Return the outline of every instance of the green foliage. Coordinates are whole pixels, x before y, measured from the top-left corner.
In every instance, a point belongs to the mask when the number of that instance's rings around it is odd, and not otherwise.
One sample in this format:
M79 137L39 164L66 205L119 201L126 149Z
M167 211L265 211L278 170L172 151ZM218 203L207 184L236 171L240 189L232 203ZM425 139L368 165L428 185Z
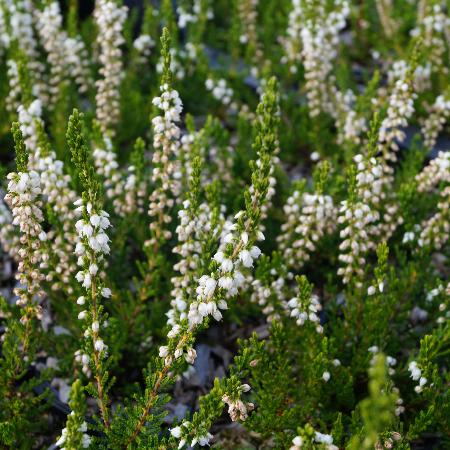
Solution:
M42 1L0 0L0 167L6 204L0 202L1 288L7 299L0 298L0 448L47 448L53 444L68 449L180 449L207 445L223 449L408 449L437 440L439 448L448 448L450 406L448 356L450 352L448 262L450 181L448 153L438 152L448 136L450 90L448 80L448 11L439 0L412 2L379 0L374 2L238 0L147 1L129 11L122 25L123 1L97 1L91 14L80 1ZM210 361L199 360L201 344L214 348ZM225 347L223 366L213 367L219 348ZM216 370L214 382L199 383L207 370ZM185 417L174 417L180 403L187 407ZM61 404L70 388L68 405ZM348 279L340 270L349 266Z

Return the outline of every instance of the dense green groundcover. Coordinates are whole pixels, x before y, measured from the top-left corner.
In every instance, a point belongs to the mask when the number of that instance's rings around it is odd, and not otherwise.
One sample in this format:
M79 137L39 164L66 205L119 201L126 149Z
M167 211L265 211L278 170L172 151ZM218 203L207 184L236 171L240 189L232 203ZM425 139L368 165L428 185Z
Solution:
M0 305L0 449L177 449L209 446L219 449L450 449L449 322L450 144L447 121L450 114L449 60L450 34L449 3L436 0L189 0L149 2L130 10L119 0L97 0L90 15L81 14L76 0L0 0L0 110L2 293ZM214 383L202 382L186 402L191 379L210 379L203 352L214 347L234 357L220 366ZM182 413L167 415L180 404Z

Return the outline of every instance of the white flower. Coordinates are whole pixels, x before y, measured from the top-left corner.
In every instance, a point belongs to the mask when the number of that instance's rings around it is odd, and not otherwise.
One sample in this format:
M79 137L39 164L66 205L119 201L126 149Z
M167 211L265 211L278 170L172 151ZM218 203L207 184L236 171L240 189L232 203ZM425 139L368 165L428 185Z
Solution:
M111 290L108 288L103 288L101 292L101 295L106 298L110 298L112 294Z
M159 356L163 358L164 358L168 355L169 351L168 347L166 346L161 346L159 349Z
M252 267L253 265L253 259L249 251L247 250L242 250L239 255L239 257L244 267Z
M103 351L106 347L102 339L97 339L95 342L94 346L97 351L99 352Z
M179 438L180 438L182 431L180 426L178 426L171 429L170 428L171 435L178 439Z
M322 377L325 382L328 382L330 378L330 373L327 371L325 371L322 376Z

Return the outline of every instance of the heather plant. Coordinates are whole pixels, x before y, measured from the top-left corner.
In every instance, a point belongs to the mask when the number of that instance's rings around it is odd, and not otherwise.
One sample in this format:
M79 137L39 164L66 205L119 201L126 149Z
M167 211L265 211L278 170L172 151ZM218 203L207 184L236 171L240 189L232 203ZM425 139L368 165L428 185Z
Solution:
M0 207L0 447L7 449L186 449L190 448L324 450L450 448L449 346L450 168L449 5L441 0L352 2L345 0L196 0L127 2L118 0L88 2L44 0L0 0L0 172L2 181Z

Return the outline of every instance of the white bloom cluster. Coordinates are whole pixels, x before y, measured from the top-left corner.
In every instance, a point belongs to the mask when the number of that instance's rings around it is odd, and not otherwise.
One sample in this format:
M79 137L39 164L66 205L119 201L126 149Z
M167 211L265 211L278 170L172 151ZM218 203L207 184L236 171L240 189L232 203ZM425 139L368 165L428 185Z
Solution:
M147 245L154 245L160 237L167 239L171 236L170 231L162 228L164 224L170 223L171 217L167 212L174 206L174 201L179 195L179 181L181 177L181 172L177 164L176 158L179 154L180 144L180 129L177 124L180 120L180 115L182 111L182 102L177 91L164 84L161 88L161 96L153 98L153 104L161 110L161 114L152 119L154 134L153 146L154 152L152 160L154 165L152 176L152 181L155 186L149 199L149 217L155 218L149 226L154 235ZM159 237L159 233L164 234Z
M450 183L450 152L446 151L440 151L436 157L415 177L418 184L417 188L418 192L429 192L441 182Z
M209 432L204 435L187 438L188 430L191 424L190 422L185 420L181 425L170 429L171 435L177 439L180 439L178 449L182 449L187 443L191 448L198 444L200 446L209 446L210 442L213 437Z
M62 18L59 3L54 1L47 4L42 11L36 10L37 22L37 30L42 44L47 54L47 57L50 68L50 73L48 83L49 100L48 107L52 108L57 100L60 90L61 84L64 79L66 67L65 62L65 40L66 36L62 29Z
M11 59L6 60L7 70L7 74L9 86L9 91L6 97L5 102L7 110L11 113L15 113L18 107L20 99L21 89L19 80L18 67L16 61Z
M343 240L339 247L340 252L339 259L345 266L339 268L337 274L343 276L343 283L349 283L353 276L362 276L364 272L365 256L369 248L369 237L368 233L369 225L376 220L369 206L365 203L360 202L353 204L346 200L341 203L341 207L339 211L338 223L346 225L340 232L340 236ZM359 280L356 285L360 287L363 286Z
M419 381L418 385L415 386L415 390L417 394L421 392L428 381L426 377L422 376L422 371L416 361L411 361L409 364L408 369L411 374L411 378L415 381Z
M13 218L9 209L6 205L3 200L4 196L2 191L2 195L0 197L0 240L1 248L10 255L13 259L18 260L18 254L20 247L20 242L18 234L16 228L12 225Z
M10 37L8 33L7 32L7 27L5 13L2 2L0 2L0 56L4 56L5 49L9 48L10 42Z
M200 14L202 13L202 0L193 0L192 13L180 6L177 7L178 21L178 26L180 29L184 29L190 24L194 24L198 22ZM212 20L214 18L214 14L212 8L208 8L205 13L208 20Z
M403 130L407 125L414 112L414 100L416 97L411 82L408 78L409 71L406 71L405 76L395 82L394 86L387 102L388 106L386 116L381 123L379 131L379 149L387 162L391 161L394 162L397 160L396 153L399 148L399 143L403 142L406 136Z
M83 94L87 92L92 84L92 79L90 71L88 53L84 42L79 35L74 37L68 37L64 40L65 50L65 61L67 65L67 71L69 76L73 78L78 87L78 91Z
M292 74L296 74L298 70L297 64L301 63L301 49L300 36L303 23L304 13L301 0L292 0L292 8L288 17L288 25L286 33L286 37L282 39L283 46L285 54L281 60L281 64L289 64L289 70Z
M402 220L398 215L398 206L393 200L389 202L381 202L386 199L385 187L389 185L390 177L384 173L384 165L373 157L368 158L359 154L354 157L357 171L356 176L356 197L351 203L347 200L343 201L339 212L338 223L346 225L339 234L343 240L339 247L340 251L339 260L344 263L344 267L339 268L337 273L343 276L343 282L348 283L353 275L362 276L365 262L365 256L369 249L375 249L377 242L388 239ZM360 280L356 286L362 287Z
M49 102L48 106L53 107L58 97L61 82L65 81L70 77L74 80L78 87L79 93L86 93L91 83L88 54L84 43L80 36L69 37L67 33L62 26L63 20L58 1L54 1L49 3L42 11L37 11L37 27L39 36L47 55L50 68L49 89Z
M82 366L82 371L86 376L90 377L91 375L91 370L89 366L90 360L90 358L88 354L84 353L80 350L77 350L74 355L74 360ZM77 304L81 305L85 305L85 301L84 297L80 297L77 301Z
M26 108L21 104L18 109L20 126L29 154L29 168L39 173L41 184L42 194L58 216L58 220L62 227L62 232L58 233L54 230L49 232L48 239L52 252L56 258L51 270L47 276L47 281L52 282L53 289L61 288L60 281L71 293L70 280L75 268L71 260L71 250L78 239L73 226L75 215L72 206L78 195L70 187L71 179L69 175L64 174L63 162L56 159L55 153L49 149L42 148L39 142L38 127L43 134L44 125L41 118L42 112L41 101L36 99Z
M146 34L142 34L134 40L133 45L134 49L139 53L140 57L140 62L143 64L147 62L151 54L153 49L156 45L155 42L150 35Z
M91 443L92 439L87 433L87 423L83 422L80 426L78 430L81 433L83 433L82 438L82 448L89 448L89 447ZM60 450L65 450L67 449L63 446L66 441L68 432L67 428L63 428L61 433L61 437L59 439L55 444L56 446L60 447ZM73 415L76 413L73 411L69 414Z
M303 49L302 54L306 82L305 87L310 116L315 117L325 111L334 117L335 111L335 93L334 78L331 74L333 69L333 63L337 55L337 49L339 42L339 33L345 26L347 17L350 11L348 2L344 0L335 0L332 11L326 11L325 5L321 3L317 6L316 14L314 19L307 19L301 31L301 36Z
M99 330L100 326L97 316L97 295L106 298L111 297L111 290L100 283L96 283L98 276L102 275L100 269L105 254L109 254L109 238L105 232L110 225L108 214L104 211L95 211L90 201L86 204L80 199L75 202L77 213L82 214L83 218L77 221L76 227L80 240L76 245L75 252L78 258L78 264L82 269L76 275L77 280L93 298L93 307L90 316L86 310L81 311L78 316L79 320L84 320L90 317L92 321L91 326L86 329L84 334L86 338L92 337L95 358L106 357L107 347L103 340L99 336ZM77 304L84 305L86 301L83 296L77 299ZM79 355L82 359L84 355Z
M444 127L450 115L450 89L447 95L439 95L429 109L427 117L422 122L421 131L424 141L425 146L430 149L435 146L437 137Z
M205 203L200 204L195 212L191 210L189 200L183 201L183 209L178 212L180 222L176 230L179 244L172 251L181 256L180 261L174 265L174 269L181 275L171 278L173 287L171 294L172 298L171 303L172 308L167 313L169 325L174 326L182 320L186 318L189 307L190 300L196 292L193 286L195 282L194 277L198 269L198 265L202 255L204 241L211 231L211 212L209 206Z
M20 104L17 111L21 129L26 146L29 152L29 167L34 169L38 161L37 162L38 143L38 135L36 122L39 121L42 123L42 103L39 99L35 99L28 107Z
M338 134L337 139L338 145L347 142L354 144L361 144L361 135L367 130L367 126L365 118L358 115L356 111L353 108L356 98L354 93L352 90L348 90L344 93L336 89L335 92L335 105L336 127Z
M35 35L34 26L34 16L36 12L36 8L31 0L3 0L0 5L8 14L9 22L6 28L10 30L11 36L6 40L9 46L13 41L17 42L20 49L26 57L26 62L29 73L33 75L32 93L36 97L41 99L44 104L47 104L48 99L46 69L43 63L39 60L38 41ZM11 96L8 102L17 109L17 104L12 96Z
M256 276L251 283L252 292L251 295L250 300L262 307L262 311L268 322L276 321L281 318L280 314L281 312L289 314L289 308L287 302L289 291L287 282L293 279L294 276L292 272L288 272L286 266L283 266L277 270L274 268L270 269L271 280L264 282Z
M431 64L433 71L441 71L448 75L448 65L445 61L444 57L448 43L448 34L450 31L450 19L447 14L443 11L443 7L437 2L427 2L423 17L419 21L418 26L411 31L411 35L415 37L421 37L424 54L427 54L427 59Z
M127 173L124 180L122 180L119 186L120 192L121 195L113 200L114 209L117 214L123 217L137 212L143 215L144 211L144 206L147 189L146 188L146 181L136 175L136 171L134 165L128 166Z
M119 119L120 110L119 107L119 90L123 74L122 52L120 48L125 42L122 32L127 15L127 8L123 6L119 7L115 1L111 0L97 0L94 12L94 16L98 29L97 43L100 50L99 55L99 59L101 66L99 72L102 77L96 81L97 92L96 97L96 117L104 134L114 135L114 127Z
M228 412L232 421L234 422L238 420L244 421L248 418L248 414L254 409L254 404L250 402L245 402L239 398L235 398L225 393L222 397L222 401L228 405ZM247 392L251 389L248 384L244 384L239 387L239 394L243 392Z
M213 97L220 102L225 106L232 106L232 102L234 93L232 88L228 87L225 79L214 80L210 78L208 78L205 83L206 89L211 92ZM235 104L233 109L237 109Z
M36 170L40 173L42 193L46 200L52 207L53 211L57 214L58 220L61 225L61 232L54 230L49 231L48 235L49 245L55 258L50 271L45 279L52 282L52 289L56 290L61 288L61 282L70 294L73 290L71 283L72 275L77 268L72 259L72 250L78 239L77 235L73 227L75 216L72 206L78 195L70 188L71 177L63 173L63 163L57 159L55 154L52 150L45 154L38 149L36 161Z
M437 250L441 249L448 240L450 235L450 186L446 186L440 194L440 200L438 204L438 211L428 220L422 224L422 231L418 243L420 247L429 246Z
M28 309L34 309L37 317L42 318L40 307L32 303L34 295L44 296L39 284L45 279L40 269L46 268L49 256L41 244L47 240L47 236L41 225L43 218L39 197L41 193L40 178L38 173L34 171L8 174L8 192L4 199L12 210L13 225L18 226L21 233L20 242L22 246L18 252L19 262L16 276L23 288L18 288L14 291L19 298L17 304ZM22 316L22 321L29 320L29 311Z
M331 435L325 434L315 431L313 441L319 444L323 444L324 448L327 450L338 450L337 446L333 445L333 438ZM291 446L289 450L300 450L304 448L305 440L302 436L296 436L292 441L293 445ZM308 448L310 448L308 443L306 442Z
M117 161L117 156L113 149L113 145L110 137L105 135L103 138L102 146L99 145L94 149L93 154L94 163L98 173L102 176L107 197L111 199L114 198L121 193L122 187L119 183L121 177L119 171L118 172L119 165Z
M281 229L282 233L276 238L280 249L283 253L287 267L299 268L309 260L311 253L315 251L318 242L324 235L329 234L335 229L336 219L336 209L330 196L319 194L300 193L299 191L294 191L287 201L283 208L286 216L286 221L282 224Z
M313 293L310 298L306 301L295 297L288 301L288 305L291 310L290 316L296 319L297 325L302 326L308 321L314 324L318 333L323 333L323 328L320 324L320 319L318 314L322 309L318 296Z

